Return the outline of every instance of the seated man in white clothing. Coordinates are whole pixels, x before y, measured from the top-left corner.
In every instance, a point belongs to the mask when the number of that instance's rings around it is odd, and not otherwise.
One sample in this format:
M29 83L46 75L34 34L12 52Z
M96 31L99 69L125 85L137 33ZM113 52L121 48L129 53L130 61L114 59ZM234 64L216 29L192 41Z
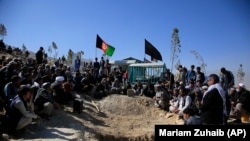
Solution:
M183 117L183 111L190 106L191 106L192 100L190 96L188 96L186 90L184 86L181 86L179 89L179 95L178 100L175 106L170 106L170 110L169 108L170 112L171 112L175 113L179 115L179 117Z

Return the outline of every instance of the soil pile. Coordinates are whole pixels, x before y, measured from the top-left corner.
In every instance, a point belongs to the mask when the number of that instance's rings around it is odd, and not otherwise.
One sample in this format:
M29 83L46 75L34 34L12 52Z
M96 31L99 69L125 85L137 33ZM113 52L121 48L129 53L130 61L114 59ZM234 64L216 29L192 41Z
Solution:
M124 95L111 95L107 97L99 102L100 106L100 108L103 112L107 112L115 115L126 116L152 116L155 112L154 102L153 99L146 97L137 96L133 97L129 97Z
M101 140L122 140L139 141L141 140L146 141L150 141L154 140L154 128L155 124L166 124L170 123L174 124L174 120L166 119L164 117L166 113L165 111L159 109L154 106L154 100L148 97L140 96L129 97L125 95L118 95L114 94L109 96L98 102L98 107L100 107L100 111L104 113L109 116L109 120L104 121L109 128L107 128L101 132L100 136L99 136Z

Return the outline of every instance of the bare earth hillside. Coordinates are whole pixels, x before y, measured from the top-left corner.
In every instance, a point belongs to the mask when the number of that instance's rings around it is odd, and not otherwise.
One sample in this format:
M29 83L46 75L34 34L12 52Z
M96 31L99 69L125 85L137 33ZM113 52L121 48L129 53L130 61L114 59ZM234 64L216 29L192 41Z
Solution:
M92 100L90 97L84 97L84 109L82 113L73 113L72 107L71 105L65 106L63 110L55 110L53 117L51 117L49 121L46 120L35 123L27 128L25 134L21 136L21 140L34 141L64 140L95 141L109 141L113 140L136 141L150 141L154 140L154 128L155 124L175 124L175 118L173 117L166 119L164 116L166 115L165 111L159 109L154 107L154 102L152 99L145 97L130 97L123 95L118 95L114 94L107 97L101 100L97 101ZM11 138L12 141L20 140L20 138L16 139ZM8 136L5 138L9 138Z

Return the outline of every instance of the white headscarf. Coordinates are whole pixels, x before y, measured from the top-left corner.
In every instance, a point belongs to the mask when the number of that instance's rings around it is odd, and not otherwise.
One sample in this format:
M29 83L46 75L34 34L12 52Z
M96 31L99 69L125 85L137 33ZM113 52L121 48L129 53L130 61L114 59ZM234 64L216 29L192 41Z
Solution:
M225 92L219 83L215 83L217 84L214 84L210 86L209 87L207 91L203 94L203 99L204 97L207 93L215 88L217 89L223 101L223 112L225 116L228 116L227 112L226 101L226 93ZM203 104L203 100L202 98L202 102Z

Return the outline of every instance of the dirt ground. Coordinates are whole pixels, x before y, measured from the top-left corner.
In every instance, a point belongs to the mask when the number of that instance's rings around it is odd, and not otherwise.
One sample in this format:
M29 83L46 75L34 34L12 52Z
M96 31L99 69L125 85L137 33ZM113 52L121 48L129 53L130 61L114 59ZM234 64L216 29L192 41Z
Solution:
M130 97L125 95L121 95L113 94L101 100L94 100L87 96L82 97L84 100L84 108L82 113L73 113L72 105L64 106L62 110L55 110L52 117L48 121L46 120L40 121L31 125L27 128L25 133L19 138L15 139L4 135L4 137L11 141L23 140L28 141L47 141L51 140L56 141L68 140L83 141L110 141L114 140L125 141L150 141L154 140L154 128L155 124L175 124L175 117L165 118L166 112L158 108L154 107L154 101L149 98L140 96Z

